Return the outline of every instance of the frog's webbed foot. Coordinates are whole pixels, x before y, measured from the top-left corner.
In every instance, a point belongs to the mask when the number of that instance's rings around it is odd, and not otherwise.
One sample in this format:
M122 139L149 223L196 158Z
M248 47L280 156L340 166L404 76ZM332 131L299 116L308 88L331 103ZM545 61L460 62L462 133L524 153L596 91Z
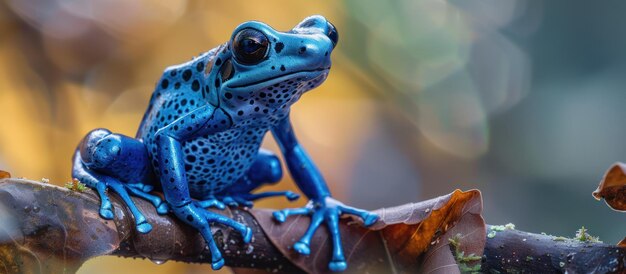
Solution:
M73 176L81 182L85 184L89 187L95 189L100 197L101 201L99 213L104 218L110 220L114 218L114 211L107 191L109 189L118 194L122 201L131 212L134 217L136 229L142 233L147 233L152 230L152 226L147 221L145 217L138 209L130 197L127 186L123 183L113 178L93 171L86 168L82 163L80 159L80 155L76 154L74 159ZM153 201L157 202L154 198Z
M134 217L137 231L143 233L147 233L152 230L152 226L147 221L144 215L139 210L131 199L128 191L133 188L128 188L122 183L110 177L96 174L89 174L89 176L78 176L77 179L86 184L97 191L101 199L100 214L103 218L110 220L114 218L114 211L107 192L109 189L118 194L118 195ZM135 194L132 190L131 193Z
M310 242L315 232L323 221L327 225L332 242L332 259L328 266L331 271L342 271L346 269L347 265L342 247L339 230L339 217L343 214L349 214L359 216L363 221L365 226L369 226L377 221L378 216L370 212L345 205L338 201L329 197L323 199L310 201L305 207L301 208L285 209L273 212L274 218L279 222L284 222L286 218L292 215L311 215L311 222L307 230L299 241L296 242L293 247L295 251L303 255L309 255L311 251L310 248Z
M220 251L216 244L212 234L210 224L213 223L218 223L232 228L241 234L244 243L249 243L252 238L252 230L248 227L225 216L200 208L195 205L198 203L189 203L179 207L172 207L173 212L181 219L198 230L204 238L211 253L211 265L214 270L220 269L224 264L224 260Z

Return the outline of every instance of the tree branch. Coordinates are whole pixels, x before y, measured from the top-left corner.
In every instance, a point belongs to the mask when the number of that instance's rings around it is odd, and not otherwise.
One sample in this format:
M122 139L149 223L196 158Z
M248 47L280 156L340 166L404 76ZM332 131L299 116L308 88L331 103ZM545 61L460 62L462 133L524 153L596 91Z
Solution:
M606 273L624 273L626 265L626 248L601 243L583 242L578 240L541 234L530 233L517 230L507 229L496 233L495 237L487 239L483 257L482 268L483 273Z
M108 221L101 218L98 213L100 200L94 192L87 190L82 193L46 184L20 179L0 179L0 273L73 273L89 258L104 255L147 258L157 262L171 260L206 264L211 258L204 241L198 233L172 216L158 216L151 205L140 199L135 199L136 204L153 226L153 230L147 234L135 233L132 217L115 197L111 195L115 210L116 220ZM607 273L623 271L626 264L626 248L596 243L583 243L572 240L560 242L549 236L529 233L513 230L506 230L497 233L496 237L488 238L482 261L482 271L487 273L495 271L503 272L518 271L548 273L569 271L573 273L583 273L588 272ZM226 227L214 225L213 232L216 242L223 252L227 266L252 268L275 272L303 272L274 246L255 218L246 210L232 209L218 212L228 215L252 228L254 235L251 244L243 245L239 234ZM299 222L308 222L308 218L300 218Z

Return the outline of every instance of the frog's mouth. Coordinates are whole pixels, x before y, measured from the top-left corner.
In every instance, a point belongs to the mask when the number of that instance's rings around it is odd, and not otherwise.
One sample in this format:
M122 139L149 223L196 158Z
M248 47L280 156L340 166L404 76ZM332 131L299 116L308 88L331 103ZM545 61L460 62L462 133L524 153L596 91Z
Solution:
M239 84L235 83L234 85L225 84L227 88L232 90L237 89L253 87L258 86L256 85L269 86L281 82L286 81L292 78L301 77L309 79L315 78L320 75L325 71L329 71L330 67L322 68L308 70L303 70L291 72L252 82Z

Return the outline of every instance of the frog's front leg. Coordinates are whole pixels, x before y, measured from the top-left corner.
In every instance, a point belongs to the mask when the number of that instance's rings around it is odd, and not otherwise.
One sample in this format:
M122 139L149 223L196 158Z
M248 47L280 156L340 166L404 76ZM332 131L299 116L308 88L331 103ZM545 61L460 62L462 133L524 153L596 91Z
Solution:
M309 197L310 201L305 208L285 209L274 212L275 219L280 222L284 222L289 215L311 215L311 222L308 229L300 240L294 244L294 250L303 255L310 255L310 241L319 226L324 222L327 226L332 242L332 259L328 266L331 271L341 271L347 268L339 231L339 217L343 214L355 215L363 219L365 227L371 225L378 219L378 215L362 210L347 206L332 198L325 182L318 169L297 141L288 116L272 129L274 136L281 148L291 174L300 189Z
M172 211L179 219L197 229L205 240L211 252L213 269L220 269L224 264L224 260L214 240L211 232L210 223L215 222L231 227L243 235L243 242L247 243L251 240L252 232L250 228L229 218L199 207L191 199L184 165L182 143L194 137L214 133L229 128L232 123L229 117L221 109L215 109L209 105L199 108L180 118L169 125L158 130L154 138L157 146L159 177L166 200L169 204Z
M255 189L265 184L274 184L280 181L283 173L281 163L278 157L270 151L264 149L260 149L253 163L244 176L222 193L205 200L200 203L206 207L214 206L218 208L224 208L224 204L235 207L239 206L252 207L253 201L264 198L280 196L286 197L290 202L298 199L299 195L290 191L272 191L257 193L250 193Z

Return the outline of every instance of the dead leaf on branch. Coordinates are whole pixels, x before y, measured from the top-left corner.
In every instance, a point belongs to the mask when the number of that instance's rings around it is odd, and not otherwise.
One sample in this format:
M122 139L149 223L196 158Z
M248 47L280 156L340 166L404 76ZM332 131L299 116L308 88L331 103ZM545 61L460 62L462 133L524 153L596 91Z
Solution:
M593 196L598 200L603 199L612 209L620 211L626 211L626 164L618 162L613 165L605 174L600 183L597 189L593 192ZM620 246L626 246L626 237L617 245Z
M458 251L468 255L482 256L486 238L486 227L481 215L482 209L482 199L479 191L473 190L465 192L457 190L450 194L426 201L375 211L381 216L380 220L369 229L361 227L359 219L346 218L341 221L352 224L341 226L342 242L349 267L347 273L385 273L390 272L403 273L414 273L418 271L425 273L460 273L455 256L449 246L449 239L459 235L457 239ZM290 218L283 224L274 223L270 210L254 210L253 214L270 239L279 250L296 265L310 273L324 273L329 272L327 265L330 259L331 245L327 231L323 228L317 231L311 242L312 255L302 256L291 250L291 246L301 237L308 227L309 220L303 222L299 217Z
M0 179L11 178L11 174L9 172L2 170L0 170Z
M597 189L593 193L594 197L599 200L603 198L610 207L616 210L626 211L626 164L622 163L616 163L606 172Z

